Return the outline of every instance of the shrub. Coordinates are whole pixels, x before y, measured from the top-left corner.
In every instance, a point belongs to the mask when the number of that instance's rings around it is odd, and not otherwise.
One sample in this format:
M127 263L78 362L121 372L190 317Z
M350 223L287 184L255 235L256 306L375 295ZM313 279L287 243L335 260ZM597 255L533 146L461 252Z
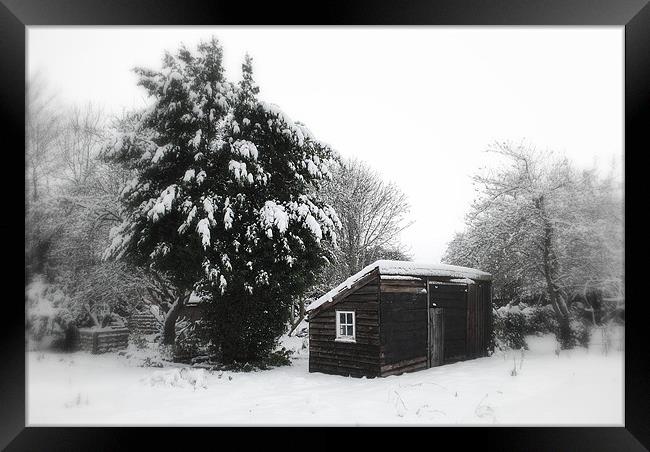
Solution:
M526 318L525 334L533 335L540 334L546 334L555 332L557 330L558 324L554 311L550 305L544 306L535 306L525 307L522 311Z
M527 348L524 335L555 334L562 349L568 349L578 346L588 347L590 337L589 319L584 316L577 303L572 306L568 322L559 321L554 311L550 305L540 306L529 306L524 303L514 305L508 304L495 311L494 319L494 344L500 349L514 349Z
M525 339L526 329L526 316L518 310L510 310L501 308L498 312L494 320L494 342L497 347L502 350L507 349L528 349Z
M130 340L135 346L137 350L142 350L147 348L148 344L146 337L144 337L141 333L137 332L131 334Z
M568 322L559 322L559 326L556 331L556 337L557 337L562 349L570 349L579 346L587 347L589 345L590 335L590 329L586 323L574 317L571 317Z
M37 274L26 288L27 308L26 325L30 347L35 348L45 348L64 345L69 321L65 309L70 300L58 286L47 282L43 277Z
M283 366L291 364L290 357L293 353L291 350L287 350L284 346L282 348L271 353L266 361L268 366L272 367L276 367Z
M247 372L261 370L265 370L270 368L283 366L291 364L290 357L293 352L283 347L281 349L273 351L263 358L248 362L233 362L222 367L225 370Z
M574 337L577 344L583 347L588 347L590 340L591 330L588 323L576 320L575 320L570 323L572 333L572 337Z
M159 344L159 354L161 359L165 361L173 361L174 359L174 350L175 346L173 345Z
M191 361L191 359L199 355L204 354L205 348L205 344L196 329L196 323L191 323L177 335L173 349L174 361L187 362Z

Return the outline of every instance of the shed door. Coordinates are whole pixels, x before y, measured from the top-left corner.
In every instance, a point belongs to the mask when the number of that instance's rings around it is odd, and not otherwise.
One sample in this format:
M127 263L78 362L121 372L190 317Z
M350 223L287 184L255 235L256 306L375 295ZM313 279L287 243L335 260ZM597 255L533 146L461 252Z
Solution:
M463 284L431 283L429 285L430 323L430 350L432 366L461 360L466 357L467 343L467 285Z

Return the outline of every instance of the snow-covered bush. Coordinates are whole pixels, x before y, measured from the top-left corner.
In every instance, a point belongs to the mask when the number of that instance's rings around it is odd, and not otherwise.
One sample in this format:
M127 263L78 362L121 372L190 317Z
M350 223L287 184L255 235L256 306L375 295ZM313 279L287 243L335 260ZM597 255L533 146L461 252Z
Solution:
M525 335L532 335L555 334L563 349L568 349L577 346L587 346L590 338L590 327L589 322L579 311L580 307L573 308L568 322L559 322L555 313L550 305L540 306L531 306L523 303L505 305L494 311L494 335L495 345L500 348L520 348L525 343Z
M535 334L535 335L551 333L556 331L558 324L554 311L550 305L544 306L526 306L522 311L526 318L526 334Z
M197 332L197 324L195 323L190 324L180 331L176 338L173 351L175 361L182 362L188 362L193 358L201 354L205 354L206 350L206 346L205 342Z
M496 311L497 315L503 317L509 313L520 314L524 317L523 335L537 335L557 332L558 323L554 311L550 305L541 306L537 305L529 305L523 302L516 304L508 304L497 309Z
M136 312L136 307L143 304L141 293L146 292L147 287L151 285L144 274L136 268L121 262L102 262L84 270L81 280L77 285L72 296L74 304L83 310L84 318L78 319L79 326L102 327L124 323L126 318Z
M290 358L294 352L285 348L286 347L281 347L280 349L273 351L265 361L265 365L269 367L276 367L288 365L291 363Z
M502 350L509 349L528 349L525 339L526 331L526 317L517 306L509 307L507 306L495 311L493 326L494 343L496 347Z
M29 344L30 348L46 348L51 346L62 345L65 338L65 330L72 317L67 310L69 303L69 298L58 285L48 283L42 275L35 275L25 290L27 300L26 309L26 319Z
M568 322L561 322L556 331L556 335L560 344L563 349L570 349L577 346L588 347L591 333L591 327L585 322L573 316Z
M146 337L146 336L141 333L137 331L133 331L130 333L129 342L135 346L137 350L143 350L148 348L149 342Z
M583 347L588 347L590 341L591 333L591 328L589 324L583 321L579 320L572 320L570 323L572 335L571 336L577 344Z

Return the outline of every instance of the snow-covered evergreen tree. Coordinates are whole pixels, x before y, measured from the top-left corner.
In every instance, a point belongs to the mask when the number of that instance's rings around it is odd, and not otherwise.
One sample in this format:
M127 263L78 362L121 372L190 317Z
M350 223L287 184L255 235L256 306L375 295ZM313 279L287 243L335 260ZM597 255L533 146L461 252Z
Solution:
M254 360L267 354L284 326L291 301L311 284L317 271L326 264L324 243L336 241L336 230L340 223L334 210L316 197L320 180L331 177L330 168L338 157L330 147L320 142L300 123L295 123L277 107L258 99L258 89L253 79L251 59L247 57L243 65L243 79L237 86L225 79L222 64L222 48L214 37L209 43L202 42L194 53L182 46L175 55L166 53L161 71L138 69L140 83L154 99L151 108L136 115L132 124L118 132L107 153L108 158L136 170L137 176L124 188L122 199L129 213L125 221L112 232L112 243L105 253L106 258L126 258L169 274L180 291L176 305L181 307L193 289L210 295L204 326L214 344L220 345L226 361Z

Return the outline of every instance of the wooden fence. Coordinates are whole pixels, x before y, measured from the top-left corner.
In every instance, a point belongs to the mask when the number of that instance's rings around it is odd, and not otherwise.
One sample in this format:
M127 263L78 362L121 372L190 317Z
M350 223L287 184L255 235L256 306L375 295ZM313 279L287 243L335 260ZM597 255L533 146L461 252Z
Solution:
M79 349L87 351L96 354L127 348L128 344L129 330L126 328L108 328L104 329L79 329Z
M127 325L130 332L136 334L151 334L160 332L161 328L161 324L152 313L145 311L146 312L133 314L129 319Z

